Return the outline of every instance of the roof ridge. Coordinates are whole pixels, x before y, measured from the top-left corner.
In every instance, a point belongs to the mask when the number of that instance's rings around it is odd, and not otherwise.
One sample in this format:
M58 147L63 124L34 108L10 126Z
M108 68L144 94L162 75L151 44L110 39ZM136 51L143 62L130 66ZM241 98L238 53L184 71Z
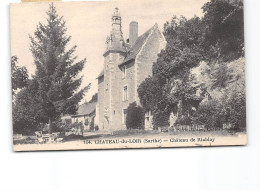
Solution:
M136 56L138 54L145 43L146 41L147 43L147 38L149 38L151 33L157 28L158 28L158 24L156 22L155 24L141 35L139 36L138 37L135 43L130 49L128 53L129 53L128 57L127 55L123 62L119 64L119 66L134 59Z
M151 28L146 31L143 35L147 32L149 32L147 37L145 39L142 46L140 48L137 54L139 53L143 46L147 41L147 39L151 36L149 35L153 33L152 32L156 29L154 28L158 27L158 25L156 22Z

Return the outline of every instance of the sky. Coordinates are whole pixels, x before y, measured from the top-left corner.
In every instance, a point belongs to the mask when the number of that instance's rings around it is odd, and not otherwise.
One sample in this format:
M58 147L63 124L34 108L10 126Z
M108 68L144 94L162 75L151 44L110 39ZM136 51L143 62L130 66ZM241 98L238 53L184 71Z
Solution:
M87 92L85 98L80 102L88 101L97 91L97 77L103 67L104 61L103 54L105 50L105 45L106 37L110 34L111 28L111 18L115 8L118 7L122 18L122 27L124 39L128 38L129 23L132 21L138 21L138 34L141 35L157 22L161 31L165 22L170 21L173 15L181 16L182 15L187 18L191 18L195 15L200 17L204 15L201 8L208 0L119 0L117 1L106 1L72 2L55 2L54 5L59 16L63 16L66 22L67 32L72 38L68 45L68 49L74 45L78 45L74 56L78 56L78 61L86 57L87 61L81 75L83 75L82 88L91 82L91 89ZM29 49L30 43L29 34L32 36L39 22L46 23L46 12L49 7L49 3L39 2L35 3L15 3L10 5L11 56L16 55L19 60L19 66L25 66L28 70L29 74L33 75L35 71L35 67L32 55Z

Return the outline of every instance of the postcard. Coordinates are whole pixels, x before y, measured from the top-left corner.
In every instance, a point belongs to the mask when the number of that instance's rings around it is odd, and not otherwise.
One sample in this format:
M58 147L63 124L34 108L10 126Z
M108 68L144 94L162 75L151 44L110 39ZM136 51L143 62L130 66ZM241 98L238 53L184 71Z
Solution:
M238 0L117 0L119 1L51 2L10 3L10 23L12 86L13 151L68 150L135 148L146 148L247 145L246 122L245 56L243 0Z

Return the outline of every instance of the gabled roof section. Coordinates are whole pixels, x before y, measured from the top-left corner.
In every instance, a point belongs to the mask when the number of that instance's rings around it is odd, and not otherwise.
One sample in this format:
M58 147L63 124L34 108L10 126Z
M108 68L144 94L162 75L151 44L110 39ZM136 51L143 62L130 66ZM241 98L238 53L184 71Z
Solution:
M122 63L121 63L117 66L120 66L130 61L135 59L138 54L147 41L150 35L154 30L158 28L158 24L156 22L155 25L145 32L145 33L138 37L135 43L131 48L130 45L126 43L124 43L124 47L128 50L125 58ZM103 69L98 76L97 79L102 78L100 77L104 76L104 69Z
M97 79L102 78L100 77L104 76L104 69L102 69L102 70L98 76Z
M128 52L127 56L126 57L123 62L119 64L119 66L131 60L135 59L135 58L140 51L143 46L146 42L146 41L151 33L152 33L153 30L158 27L158 26L157 22L153 27L148 30L142 35L138 37L135 43L130 49Z
M89 115L94 112L96 108L97 102L94 102L90 103L85 103L79 106L78 110L76 115L72 115L75 116Z

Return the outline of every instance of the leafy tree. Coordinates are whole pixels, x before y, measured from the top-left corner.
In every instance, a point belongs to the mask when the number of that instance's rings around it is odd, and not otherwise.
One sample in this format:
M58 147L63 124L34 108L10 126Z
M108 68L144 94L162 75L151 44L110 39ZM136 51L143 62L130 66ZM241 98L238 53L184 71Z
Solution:
M39 85L35 78L33 79L28 81L28 85L24 88L17 94L15 102L13 105L13 128L14 132L25 134L33 133L34 132L40 129L45 125L41 124L44 123L48 121L48 116L44 114L42 110L45 107L43 107L38 93L38 89Z
M52 122L62 114L72 114L76 113L78 103L83 97L85 92L89 89L90 85L76 92L81 84L82 78L83 77L77 78L79 72L83 69L86 59L84 59L76 63L73 62L77 59L74 55L77 46L74 46L66 52L67 45L71 38L71 36L66 36L65 20L57 15L55 7L51 4L47 13L47 23L46 25L39 23L35 32L34 37L30 36L31 42L31 49L36 67L36 74L34 78L36 79L39 85L38 91L42 107L42 113L48 117L50 133L52 129Z
M224 63L225 67L225 80L221 77L217 77L215 74L215 68L221 69L222 64L215 64L213 68L209 68L206 74L204 74L198 79L200 83L207 83L208 93L212 96L212 100L206 100L201 103L197 111L193 116L192 122L195 124L203 124L210 128L222 128L224 124L231 124L231 128L238 130L245 129L246 125L246 105L245 82L245 72L244 67L245 63L245 59L243 57L228 63ZM222 82L219 80L223 80L224 84L214 84L217 82ZM211 76L211 79L207 78Z
M17 66L18 60L17 56L12 56L11 59L11 64L12 82L12 95L15 95L15 91L18 89L21 89L27 85L28 81L28 72L26 68L24 67L19 67Z
M144 121L145 117L144 112L142 108L143 107L137 106L136 102L132 102L127 109L126 121L126 125L127 129L144 129Z
M188 124L198 119L199 115L194 112L194 108L199 110L204 115L205 120L218 120L212 123L219 126L221 122L230 121L233 114L229 113L234 109L238 109L238 103L242 105L237 117L240 117L245 122L242 112L245 112L245 96L242 92L239 98L233 97L233 92L228 92L232 87L237 88L235 84L230 84L230 76L237 76L237 74L230 73L228 62L233 61L244 56L244 40L243 5L243 1L227 0L211 0L202 7L204 14L203 18L194 17L188 20L184 17L177 18L175 15L170 22L166 22L164 26L164 32L167 42L165 50L162 50L153 66L153 76L148 78L139 86L138 91L140 101L145 111L152 110L155 127L162 126L167 124L167 120L171 112L177 113L178 118L177 123L184 124ZM199 81L192 72L196 67L205 62L207 67L201 76L204 81ZM210 93L214 96L219 96L215 100L217 104L212 103L206 104L205 101L200 105L203 98ZM245 90L242 77L240 81L238 81L239 78L234 82L241 82L241 89ZM198 88L202 89L200 95L195 95ZM214 114L212 109L218 110L220 114ZM225 106L218 105L224 101ZM239 121L235 117L231 119L234 120ZM225 93L225 96L219 93ZM223 111L219 111L222 107Z
M189 116L193 101L199 100L195 96L195 89L193 81L193 78L190 73L190 69L198 65L202 57L200 53L201 53L200 43L202 38L201 35L201 26L202 24L200 18L196 17L189 20L183 17L179 18L174 16L171 22L167 22L164 27L164 32L167 42L166 49L160 53L156 63L153 66L153 77L146 79L139 87L138 92L140 99L140 101L145 110L152 110L155 128L167 125L170 113L178 111L178 117Z
M243 55L244 41L244 35L243 0L211 0L202 7L204 13L203 22L205 26L205 40L203 43L209 57L209 61L213 59L218 60L231 61L238 58Z
M62 17L59 17L53 4L51 4L47 13L47 24L39 23L33 36L30 36L31 43L30 48L34 59L34 63L36 66L36 74L33 76L32 85L22 91L19 97L19 100L16 105L17 110L19 116L22 116L20 112L25 112L28 108L28 116L26 122L31 122L30 116L34 117L32 113L36 112L37 117L36 122L44 124L49 123L49 132L52 132L52 128L53 122L59 118L63 114L76 114L78 104L83 97L86 91L90 88L90 84L82 89L78 90L81 84L82 78L77 76L82 70L87 59L84 59L75 63L77 57L73 55L77 47L75 46L69 49L66 48L72 36L66 36L66 31L65 22ZM33 96L29 94L31 92L33 92ZM26 93L29 89L30 92Z

